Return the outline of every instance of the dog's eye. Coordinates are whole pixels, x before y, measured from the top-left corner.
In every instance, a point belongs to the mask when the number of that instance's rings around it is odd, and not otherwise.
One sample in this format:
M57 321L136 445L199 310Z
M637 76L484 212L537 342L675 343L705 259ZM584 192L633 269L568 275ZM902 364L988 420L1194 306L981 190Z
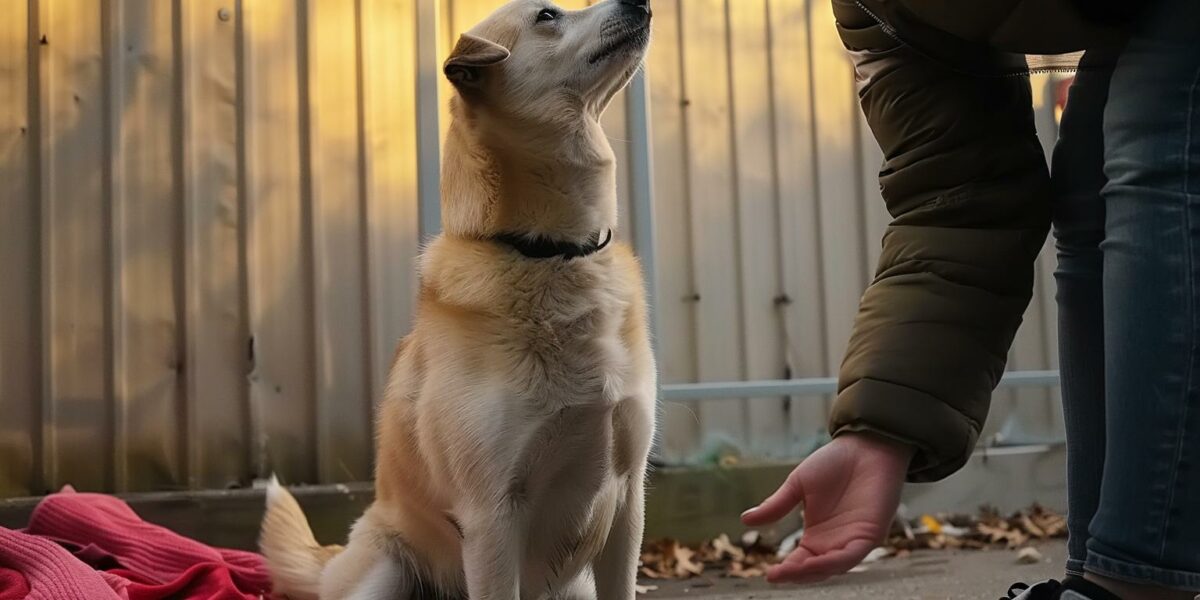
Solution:
M558 12L553 9L546 8L542 10L537 14L536 21L538 23L546 22L556 20L559 16Z

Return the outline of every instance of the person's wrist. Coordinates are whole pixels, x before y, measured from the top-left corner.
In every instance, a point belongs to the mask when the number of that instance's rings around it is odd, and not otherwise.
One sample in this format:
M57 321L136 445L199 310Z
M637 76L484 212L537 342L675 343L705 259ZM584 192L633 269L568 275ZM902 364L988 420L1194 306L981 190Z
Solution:
M916 452L916 447L874 432L866 431L862 432L847 432L837 436L834 440L852 446L855 452L867 453L873 459L885 461L899 469L906 471L908 466Z

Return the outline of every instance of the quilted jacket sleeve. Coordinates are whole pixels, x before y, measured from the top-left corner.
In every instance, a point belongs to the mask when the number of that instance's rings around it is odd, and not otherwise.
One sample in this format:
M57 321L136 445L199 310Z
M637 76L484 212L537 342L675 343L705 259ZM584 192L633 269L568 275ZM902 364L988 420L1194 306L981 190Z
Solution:
M1020 76L967 76L945 68L897 42L852 1L834 0L839 30L855 61L862 108L885 157L880 177L883 196L893 220L885 233L878 273L863 298L840 375L839 393L831 419L831 432L871 431L915 446L918 450L908 472L911 481L932 481L948 476L964 464L974 446L988 411L991 394L1005 367L1007 354L1031 295L1034 264L1050 225L1049 178L1043 151L1035 133L1029 80ZM998 54L991 59L1005 73L1017 58Z

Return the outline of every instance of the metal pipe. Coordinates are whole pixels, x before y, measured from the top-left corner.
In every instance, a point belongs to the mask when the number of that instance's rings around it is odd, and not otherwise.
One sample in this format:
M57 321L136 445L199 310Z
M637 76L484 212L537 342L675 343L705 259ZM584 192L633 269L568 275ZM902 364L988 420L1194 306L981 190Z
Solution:
M683 401L693 401L711 399L754 398L777 398L783 396L818 396L837 392L837 378L809 378L789 380L767 380L735 382L696 383L663 385L661 389L662 400ZM1054 387L1059 384L1059 371L1015 371L1005 373L998 388Z
M440 165L439 88L441 80L438 58L438 0L418 0L415 4L417 27L416 43L417 103L416 115L418 136L418 210L419 234L422 242L441 231L440 182Z
M630 141L630 198L633 246L639 258L644 275L651 334L656 347L659 333L656 305L657 295L655 232L653 202L653 164L649 89L644 65L634 76L626 91L626 109L628 133Z

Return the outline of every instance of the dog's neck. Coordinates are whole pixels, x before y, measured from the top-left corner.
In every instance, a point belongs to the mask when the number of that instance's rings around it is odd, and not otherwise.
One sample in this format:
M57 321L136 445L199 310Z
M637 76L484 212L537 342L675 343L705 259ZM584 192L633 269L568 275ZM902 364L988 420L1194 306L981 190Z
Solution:
M570 244L586 244L615 226L617 209L614 160L612 150L598 123L589 121L568 135L533 137L514 131L481 135L468 120L456 118L448 131L444 156L442 183L443 226L447 235L473 239L493 239L504 236L520 236Z

